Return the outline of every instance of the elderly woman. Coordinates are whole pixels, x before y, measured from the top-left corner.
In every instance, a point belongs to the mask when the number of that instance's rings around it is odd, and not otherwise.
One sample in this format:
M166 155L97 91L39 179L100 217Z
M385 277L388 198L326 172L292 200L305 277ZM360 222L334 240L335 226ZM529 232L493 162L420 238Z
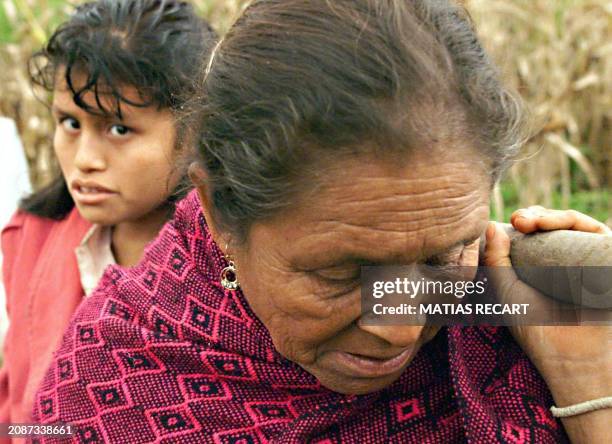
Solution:
M229 32L205 68L201 95L207 102L200 114L199 160L189 169L199 195L190 194L135 269L109 268L96 292L76 313L38 394L34 416L41 424L69 423L79 442L343 443L352 442L441 442L510 443L603 442L611 411L603 409L557 421L548 409L554 404L562 407L610 395L609 327L443 328L415 326L372 326L362 321L360 298L360 265L434 263L477 265L480 234L488 233L484 261L491 266L510 265L508 236L488 222L490 189L519 145L521 117L519 104L500 83L496 72L480 45L465 11L449 1L401 0L255 0ZM524 232L565 228L605 233L607 228L584 215L533 208L514 215L514 227Z

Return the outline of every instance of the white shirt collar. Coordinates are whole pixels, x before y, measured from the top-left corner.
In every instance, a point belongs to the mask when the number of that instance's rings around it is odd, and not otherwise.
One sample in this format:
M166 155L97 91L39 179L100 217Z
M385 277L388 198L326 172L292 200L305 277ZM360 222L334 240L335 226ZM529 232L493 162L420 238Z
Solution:
M112 227L94 224L85 235L80 244L75 250L80 276L81 284L85 292L86 297L90 295L96 287L107 266L111 264L117 264L111 248L112 236Z

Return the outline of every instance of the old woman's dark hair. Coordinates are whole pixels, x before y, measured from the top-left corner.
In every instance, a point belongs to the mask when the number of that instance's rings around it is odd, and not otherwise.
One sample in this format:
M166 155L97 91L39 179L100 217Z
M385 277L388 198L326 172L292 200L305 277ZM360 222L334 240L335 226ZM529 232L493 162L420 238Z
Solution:
M199 153L208 177L208 185L214 206L213 220L244 242L250 225L291 204L292 198L302 189L305 175L329 159L363 150L381 152L417 149L421 147L463 145L478 148L490 170L493 184L520 144L523 118L520 101L500 82L498 72L483 50L467 12L461 6L449 0L255 0L216 48L202 80Z
M98 0L78 6L71 17L55 31L44 48L31 57L29 67L32 82L52 91L55 87L58 74L63 76L76 104L90 113L113 114L121 118L121 103L137 106L152 105L177 111L183 106L185 98L192 94L199 65L215 44L216 36L208 24L197 16L191 4L176 0ZM61 174L51 184L24 200L21 205L24 210L40 216L61 219L75 206ZM142 100L134 103L120 93L124 86L134 86ZM98 107L94 108L83 102L83 95L92 92ZM98 94L104 94L114 99L112 107L104 107ZM86 75L86 81L77 88L73 80L75 75ZM169 200L174 201L180 197L173 194ZM180 191L186 187L182 182Z

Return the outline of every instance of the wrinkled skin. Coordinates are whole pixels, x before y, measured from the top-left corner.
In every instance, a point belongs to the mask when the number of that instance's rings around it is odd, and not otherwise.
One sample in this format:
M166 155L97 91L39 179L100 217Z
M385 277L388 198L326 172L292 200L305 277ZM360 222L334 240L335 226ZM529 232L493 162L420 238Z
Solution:
M254 224L244 245L233 244L230 236L211 225L214 239L235 257L241 286L250 305L268 329L279 352L311 373L325 386L340 393L353 394L367 393L386 387L398 378L424 343L432 339L438 330L428 326L367 326L360 322L359 266L365 264L414 264L435 258L435 262L473 266L479 263L479 235L486 231L487 243L482 263L495 268L490 279L505 302L531 302L546 305L546 297L518 280L511 268L509 238L499 226L487 222L490 184L486 168L471 151L443 152L430 151L426 154L413 154L404 162L362 156L340 160L321 174L326 179L316 193L304 194L292 207L269 219ZM612 330L611 326L559 327L520 326L511 329L514 337L537 367L549 387L558 406L565 406L609 395L612 388ZM608 235L610 231L606 226L581 213L533 207L513 213L511 222L516 229L525 233L561 229L571 229ZM612 411L605 409L563 419L563 423L572 443L606 442ZM390 358L405 351L410 354L401 367L392 373L366 378L355 376L354 369L346 367L339 355L347 353L375 358ZM198 187L206 218L212 222L210 201L205 184ZM205 183L205 173L197 167L190 172L196 184Z
M316 193L306 194L292 207L270 219L253 225L246 245L237 246L230 243L230 251L236 262L241 287L250 305L269 331L276 347L280 353L312 374L325 386L335 391L350 394L368 393L385 387L397 379L424 343L433 338L439 328L418 326L368 326L360 324L360 266L364 264L412 264L434 258L439 262L474 266L478 264L478 239L488 225L490 178L474 153L464 151L459 153L443 152L410 155L408 160L387 159L383 160L364 155L342 160L325 171L323 182ZM337 357L342 352L380 359L389 359L403 352L409 353L402 366L392 373L365 377L357 375ZM220 246L231 240L221 233L213 233ZM208 213L206 191L201 189L201 198Z

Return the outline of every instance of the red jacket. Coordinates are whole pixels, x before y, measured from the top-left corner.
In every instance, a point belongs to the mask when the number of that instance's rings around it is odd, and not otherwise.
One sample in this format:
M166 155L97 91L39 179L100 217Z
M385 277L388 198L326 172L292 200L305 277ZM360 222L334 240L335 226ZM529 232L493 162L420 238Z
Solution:
M64 220L56 221L18 211L2 232L3 274L10 325L5 339L3 365L0 371L0 423L30 422L34 396L71 316L84 297L74 250L91 226L74 208Z

